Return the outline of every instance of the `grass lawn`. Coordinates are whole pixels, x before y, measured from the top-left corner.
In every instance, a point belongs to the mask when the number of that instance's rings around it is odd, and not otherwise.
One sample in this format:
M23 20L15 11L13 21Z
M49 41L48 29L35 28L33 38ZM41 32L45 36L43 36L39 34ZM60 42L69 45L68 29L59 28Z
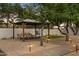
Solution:
M49 37L52 38L61 38L65 37L65 36L53 35Z
M56 40L57 41L62 40L66 37L65 36L55 35L51 35L49 36L50 40ZM44 36L44 40L48 39L48 37L46 36Z

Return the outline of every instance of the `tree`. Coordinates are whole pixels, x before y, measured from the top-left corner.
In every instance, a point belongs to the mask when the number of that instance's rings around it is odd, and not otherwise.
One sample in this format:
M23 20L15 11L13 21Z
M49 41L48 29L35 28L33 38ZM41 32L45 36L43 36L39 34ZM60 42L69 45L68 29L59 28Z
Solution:
M58 26L58 30L63 34L66 35L66 41L68 41L69 37L69 31L70 33L69 29L70 27L74 35L76 35L78 31L78 27L79 29L78 24L78 17L79 13L78 15L79 11L78 13L79 8L78 7L79 5L77 4L63 4L59 3L61 4L45 4L45 7L49 8L48 9L48 14L47 18L54 26ZM64 25L65 23L64 28L66 32L62 31L63 30L60 25L61 24L64 23ZM71 25L74 24L75 26L75 27Z
M36 8L34 15L35 13L34 18L34 19L40 22L41 24L40 29L41 27L41 35L40 42L40 46L43 46L43 30L47 20L48 10L48 8L43 5L45 4L38 4L37 6L37 10Z
M0 5L1 7L1 15L2 17L0 18L6 18L7 20L7 29L9 27L9 23L13 24L13 40L15 36L14 37L15 33L14 30L15 32L14 27L15 27L14 20L18 18L19 11L20 13L22 9L21 10L21 5L16 3L5 3Z
M1 4L2 12L3 19L4 18L8 19L7 20L7 27L8 29L9 18L10 20L10 15L13 11L12 12L13 8L12 10L12 4L8 3L3 3L5 4Z

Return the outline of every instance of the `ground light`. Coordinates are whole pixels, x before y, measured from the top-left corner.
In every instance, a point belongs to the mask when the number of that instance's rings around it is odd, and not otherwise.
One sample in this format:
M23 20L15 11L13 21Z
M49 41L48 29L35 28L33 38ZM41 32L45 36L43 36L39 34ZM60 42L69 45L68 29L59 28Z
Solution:
M47 43L51 40L48 38L47 41Z
M72 39L69 39L69 42L72 43Z
M50 41L49 36L46 36L46 39L47 43Z
M33 51L32 50L33 45L31 44L29 44L29 52Z
M76 52L77 53L78 52L78 48L77 44L74 44L72 45Z

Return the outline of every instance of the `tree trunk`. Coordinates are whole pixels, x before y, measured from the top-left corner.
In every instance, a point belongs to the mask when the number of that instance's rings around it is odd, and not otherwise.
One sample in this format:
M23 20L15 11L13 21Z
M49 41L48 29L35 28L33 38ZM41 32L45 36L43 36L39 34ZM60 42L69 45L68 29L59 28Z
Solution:
M66 40L64 41L69 41L69 29L68 31L69 24L67 23L69 23L67 19L66 31L67 31L66 36Z
M13 39L15 39L15 25L13 20Z
M36 26L37 27L35 24L35 39L36 37L37 33L36 35L36 28L37 30Z
M73 28L71 25L73 24L70 23L70 28L72 31L74 36L75 35L77 34L77 28Z
M65 42L66 41L69 41L69 35L67 33L66 38Z
M64 33L59 27L61 26L58 26L58 30L59 30L61 34L66 35L66 33Z
M66 40L64 41L68 41L69 40L69 36L68 33L64 33L58 26L58 30L59 30L61 34L66 35Z
M69 39L69 29L68 31L69 23L68 25L69 21L67 20L66 28L65 26L64 28L66 29L66 33L61 30L59 25L58 24L58 29L60 32L61 33L65 35L66 35L66 40L64 41L68 41Z
M77 34L79 30L78 26L75 24L75 27L72 27L71 24L72 26L72 22L70 22L70 27L71 31L72 29L73 35L77 35Z
M23 31L23 35L22 33L23 37L23 42L24 40L24 23L22 23Z
M9 23L8 25L9 19L9 14L7 14L7 28L9 27Z
M76 29L76 36L79 30L78 26Z
M41 29L41 37L40 42L40 46L43 46L43 32L44 26L42 24Z
M6 23L8 29L9 26L8 25L8 18L7 20L7 25Z

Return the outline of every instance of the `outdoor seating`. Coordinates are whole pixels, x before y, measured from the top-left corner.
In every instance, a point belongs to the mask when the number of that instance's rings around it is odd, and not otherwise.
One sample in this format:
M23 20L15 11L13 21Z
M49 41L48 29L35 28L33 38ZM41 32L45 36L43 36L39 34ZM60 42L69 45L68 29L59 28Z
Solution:
M20 40L24 40L22 39L27 40L34 39L35 36L30 33L24 33L24 38L22 33L19 34L17 34L17 35Z

